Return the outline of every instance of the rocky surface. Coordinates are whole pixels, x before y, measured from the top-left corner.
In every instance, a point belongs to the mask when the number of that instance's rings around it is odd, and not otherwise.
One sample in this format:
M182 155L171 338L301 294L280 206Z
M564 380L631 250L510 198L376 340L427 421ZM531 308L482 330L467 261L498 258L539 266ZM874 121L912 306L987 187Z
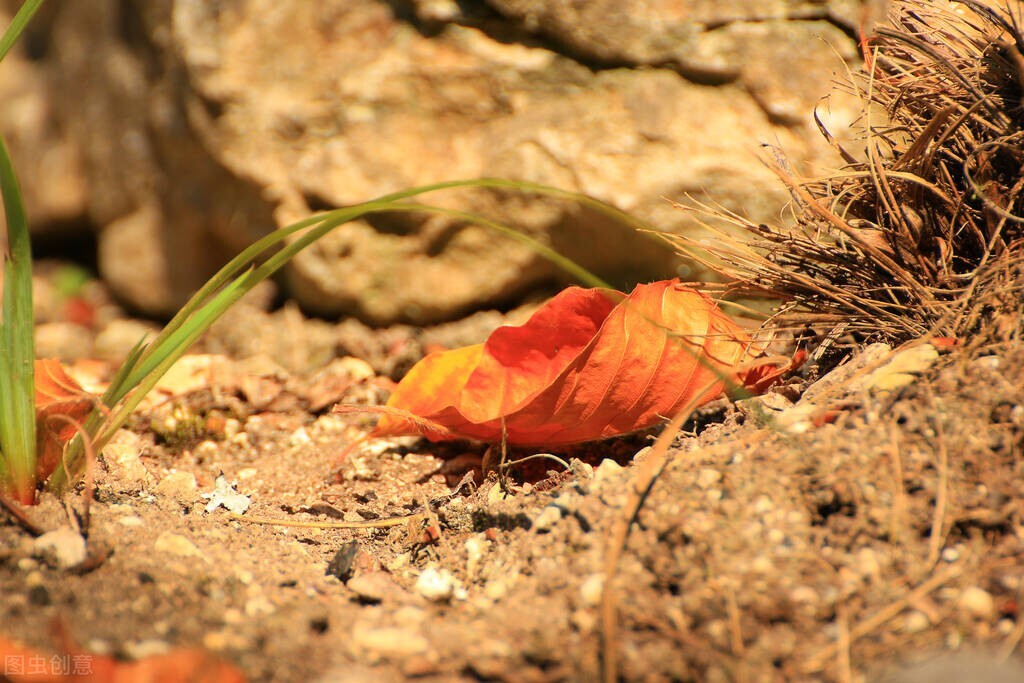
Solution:
M4 64L2 88L22 93L21 108L6 110L0 124L17 139L19 166L39 226L74 217L99 227L99 267L119 298L145 314L166 315L225 259L256 238L319 209L363 201L396 189L447 179L495 176L542 182L596 196L666 230L692 230L694 222L664 200L688 193L739 209L756 222L777 215L785 197L756 157L758 143L782 144L797 165L834 161L811 122L810 112L837 72L857 58L852 29L862 18L858 2L777 2L756 4L654 1L571 3L339 0L319 3L252 0L219 3L98 0L49 6L25 42L29 56ZM308 310L329 315L353 315L375 324L447 320L480 307L506 304L557 276L555 268L525 246L445 217L383 216L349 225L294 260L284 277L288 291ZM459 192L430 196L433 204L476 211L520 228L617 282L664 276L678 265L666 248L576 206L487 192ZM850 118L853 108L833 102L830 116Z

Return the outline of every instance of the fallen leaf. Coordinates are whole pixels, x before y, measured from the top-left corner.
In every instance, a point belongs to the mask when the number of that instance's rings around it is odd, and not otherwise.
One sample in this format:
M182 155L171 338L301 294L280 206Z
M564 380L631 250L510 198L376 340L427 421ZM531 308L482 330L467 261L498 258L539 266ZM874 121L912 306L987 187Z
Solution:
M701 404L722 394L726 379L762 389L782 373L778 367L743 368L761 351L747 333L720 310L711 298L673 280L640 285L628 296L614 290L567 288L535 312L524 325L499 327L483 344L430 354L409 370L384 407L336 406L336 412L373 411L384 414L367 438L419 434L433 441L466 438L489 442L500 442L504 431L510 445L562 445L607 438L654 426L690 403Z
M73 646L65 647L63 654L48 654L22 646L13 641L0 638L0 659L3 663L0 679L14 683L59 683L65 681L74 681L82 683L244 683L244 677L236 668L201 649L181 649L131 662L122 662L110 657L86 653Z
M34 368L35 378L35 397L37 432L37 480L43 481L55 470L60 461L65 444L74 437L78 429L74 423L81 423L98 403L97 397L84 390L76 381L66 374L60 362L55 359L35 360Z

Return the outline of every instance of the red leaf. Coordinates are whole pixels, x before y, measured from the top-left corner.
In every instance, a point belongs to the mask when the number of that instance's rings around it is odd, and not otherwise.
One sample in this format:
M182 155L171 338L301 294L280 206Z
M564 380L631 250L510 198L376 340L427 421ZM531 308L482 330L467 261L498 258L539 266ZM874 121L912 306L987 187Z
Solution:
M740 370L759 353L749 336L704 295L673 280L638 286L629 296L610 290L567 288L538 310L525 325L499 327L484 344L431 354L415 365L395 389L370 437L421 435L433 441L466 438L492 442L501 441L503 428L511 445L559 445L608 438L653 426L691 402L702 403L721 395L725 377L740 384L748 378ZM777 378L781 371L758 369L751 371L749 381L759 389ZM356 409L339 405L340 413Z
M77 428L73 422L80 422L86 418L97 403L97 398L83 389L77 382L66 374L59 361L54 359L35 360L35 393L37 432L37 480L43 481L55 470L60 461L65 444L76 435Z
M79 652L75 647L66 648L64 655L44 653L27 648L7 639L0 638L0 661L5 662L1 678L16 683L59 683L63 681L77 681L83 683L244 683L244 678L238 670L203 650L197 649L181 649L131 662L121 662L109 657Z

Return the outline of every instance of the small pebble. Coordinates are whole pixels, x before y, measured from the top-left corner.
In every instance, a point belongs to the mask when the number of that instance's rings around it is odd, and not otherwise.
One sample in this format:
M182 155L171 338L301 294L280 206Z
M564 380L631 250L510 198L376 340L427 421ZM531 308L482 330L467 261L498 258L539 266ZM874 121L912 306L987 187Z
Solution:
M85 651L98 655L110 655L113 651L113 647L108 641L98 638L92 638L85 642Z
M500 482L496 482L487 492L487 501L488 505L492 505L508 499L510 496L505 491Z
M156 639L146 639L148 640L126 642L123 647L127 656L131 659L138 659L165 654L171 650L171 646L167 641Z
M415 587L417 593L426 599L435 602L446 602L455 597L459 587L458 581L447 569L438 569L430 565L418 577Z
M948 563L956 562L960 557L961 553L958 547L947 547L941 551L941 559Z
M267 616L273 614L276 610L275 606L265 597L255 597L246 601L244 608L245 614L250 618Z
M435 674L439 672L439 667L435 657L417 654L409 657L402 662L401 669L403 675L410 678L415 678L427 676Z
M52 605L52 600L46 587L42 585L36 585L29 588L28 593L30 604L37 607L46 607Z
M305 428L301 427L297 429L290 435L289 440L290 445L295 446L307 445L312 443L312 439Z
M66 569L81 564L87 557L86 543L83 537L69 527L62 527L46 533L34 540L33 555L53 567L60 569Z
M994 618L996 612L994 599L992 595L983 589L975 586L964 589L961 593L957 601L958 607L965 612L978 619L986 620L990 620Z
M541 533L550 531L558 521L562 520L562 510L554 505L549 505L542 510L533 521L532 528L536 531Z
M471 579L476 576L478 570L483 556L487 553L490 543L482 533L473 536L466 540L464 544L467 554L467 563L466 568L467 576Z
M399 608L394 611L392 617L396 625L404 627L409 626L415 626L421 624L428 616L426 610L414 606L408 605Z
M594 470L593 482L595 487L599 487L605 484L610 480L614 478L624 469L620 464L613 460L609 459L604 459Z
M226 632L222 631L210 631L204 635L202 641L205 648L213 652L224 651L228 646L228 636Z
M580 595L582 604L587 607L594 607L600 604L602 600L605 580L603 573L594 573L587 577L580 585Z
M869 548L862 548L856 554L857 569L862 576L874 578L880 576L882 570L880 561L876 552Z
M358 624L353 628L351 643L357 648L377 657L403 659L409 657L426 654L429 650L430 644L424 636L413 630L394 627L362 627Z
M697 483L698 487L704 489L718 483L722 478L722 474L717 470L709 468L703 468L698 472L697 479Z
M910 634L914 634L922 632L930 627L930 621L926 614L918 610L914 610L907 614L903 623L903 632Z
M397 586L386 572L374 572L354 577L345 584L357 597L360 601L369 604L376 604L381 602L387 597L396 593Z
M152 481L153 476L140 460L140 455L144 447L142 439L135 433L125 429L121 429L116 432L111 440L102 451L102 458L107 471L114 480L129 485L132 490L136 490L145 484Z
M497 579L487 583L484 588L484 594L489 600L496 601L502 599L509 593L511 586L505 579Z
M134 515L130 515L118 518L118 523L125 527L134 528L142 526L144 523L143 519Z
M154 549L158 552L167 553L183 557L201 556L199 549L188 539L181 535L170 532L163 532L156 540L154 544Z
M173 471L164 477L156 486L155 493L163 497L172 499L180 503L188 504L194 502L196 498L197 484L195 476L191 472Z
M342 545L328 564L326 571L327 576L334 576L343 582L349 581L352 577L354 573L355 561L360 548L359 540L351 540Z

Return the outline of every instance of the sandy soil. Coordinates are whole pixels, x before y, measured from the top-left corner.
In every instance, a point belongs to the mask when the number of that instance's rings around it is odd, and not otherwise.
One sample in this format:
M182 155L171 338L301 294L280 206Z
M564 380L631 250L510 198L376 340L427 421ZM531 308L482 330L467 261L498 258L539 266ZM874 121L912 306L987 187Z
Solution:
M990 680L1024 680L1015 658L1022 647L1024 347L898 353L910 374L885 365L894 354L874 346L818 380L813 373L762 399L709 405L676 439L666 466L636 512L624 550L609 577L604 572L618 530L634 516L635 486L654 435L644 434L555 454L570 466L539 458L513 469L505 486L478 470L485 449L471 444L437 447L415 440L373 442L339 457L367 428L373 417L331 415L331 403L382 401L394 376L433 343L469 343L505 318L493 313L440 331L378 330L306 320L293 309L270 314L253 304L239 308L204 347L235 358L195 358L149 401L100 459L87 532L91 566L63 570L29 533L0 516L0 634L52 651L55 618L89 651L134 658L186 645L202 645L239 666L252 681L594 681L601 677L602 633L609 635L619 681L779 681L964 680L959 665L976 681L991 663ZM364 528L295 528L243 522L208 497L221 473L250 504L243 518L381 525ZM69 526L66 506L49 495L26 514L46 531ZM91 321L107 338L102 349L87 329L70 356L112 355L111 320ZM930 671L898 671L944 653L964 658ZM612 624L602 618L602 601L609 586L618 598ZM81 512L86 502L81 490L63 502ZM335 360L358 351L368 362ZM68 335L44 328L50 340ZM141 324L118 321L131 332Z

